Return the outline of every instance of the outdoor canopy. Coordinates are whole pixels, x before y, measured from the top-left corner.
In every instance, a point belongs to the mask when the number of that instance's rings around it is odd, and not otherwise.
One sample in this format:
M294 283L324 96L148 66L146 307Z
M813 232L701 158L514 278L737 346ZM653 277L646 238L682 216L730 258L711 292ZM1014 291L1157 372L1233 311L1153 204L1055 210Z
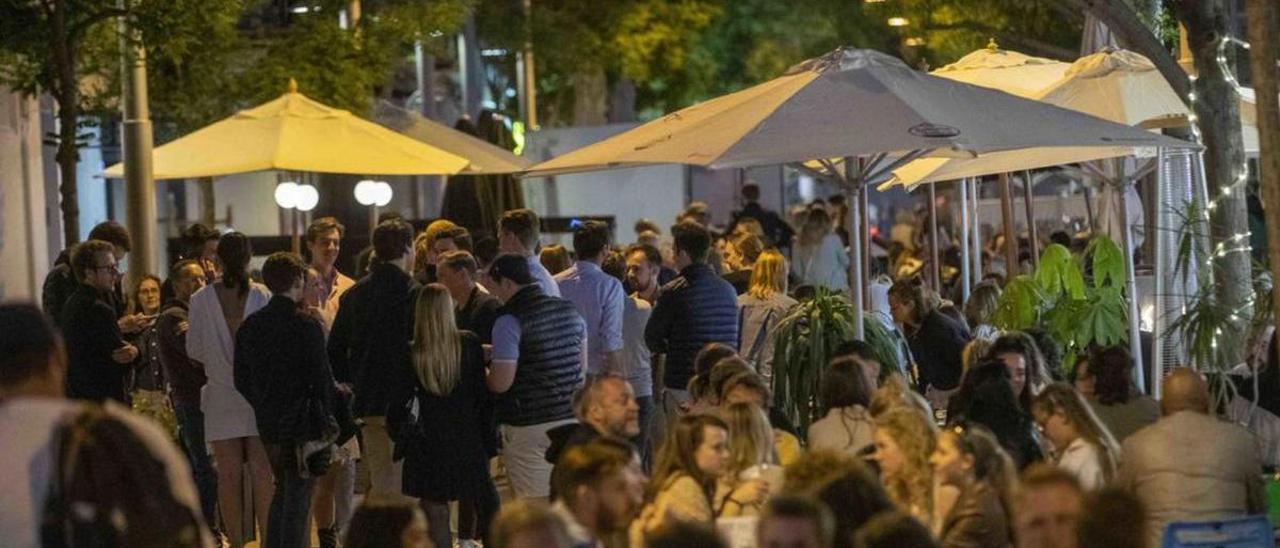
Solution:
M468 134L427 118L415 112L401 108L385 100L376 104L373 117L376 122L388 128L434 147L469 160L469 165L458 174L465 175L507 174L523 171L532 166L533 162L510 151Z
M238 113L155 149L152 156L154 179L177 179L219 176L269 170L281 170L362 175L425 175L458 173L468 165L468 159L400 134L355 116L347 111L328 107L297 92L296 83L291 80L288 92L275 100ZM105 178L123 178L123 164L117 164L104 171Z
M1060 81L1040 91L1035 98L1045 103L1088 114L1124 125L1165 127L1180 119L1185 123L1187 110L1177 95L1148 59L1131 51L1109 49L1082 58L1071 64ZM880 187L900 185L910 188L925 183L1011 172L1132 155L1154 155L1154 149L1145 144L1144 149L1127 146L1028 148L963 159L925 158L907 164L894 171L894 179ZM1184 141L1178 141L1183 148L1196 146Z
M1014 51L1000 49L993 39L986 48L969 53L954 63L941 67L931 73L936 76L988 88L996 89L1021 97L1031 98L1037 96L1046 88L1061 79L1071 64L1050 59L1030 56Z
M785 75L754 87L691 106L641 126L534 166L526 176L672 163L718 168L781 164L819 159L919 151L928 155L962 157L1016 148L1080 146L1192 146L1188 143L1000 92L932 76L911 69L898 59L876 51L843 48L795 66Z

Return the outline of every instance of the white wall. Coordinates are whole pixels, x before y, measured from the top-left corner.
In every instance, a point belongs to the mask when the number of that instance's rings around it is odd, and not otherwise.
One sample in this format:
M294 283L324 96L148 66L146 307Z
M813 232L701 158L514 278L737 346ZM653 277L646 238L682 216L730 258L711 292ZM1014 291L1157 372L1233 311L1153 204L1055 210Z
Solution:
M274 172L258 172L233 175L216 178L213 183L216 207L216 217L221 225L225 217L228 205L232 211L232 219L231 228L251 236L261 236L280 235L282 230L280 210L274 200L274 191L276 184L276 176ZM199 193L196 183L190 183L189 192ZM194 210L193 217L198 217L198 210Z
M603 171L543 178L525 179L522 185L527 206L544 216L611 215L616 218L616 243L634 242L633 224L641 218L655 219L661 226L668 226L685 204L686 169L682 166L667 165L632 169ZM602 126L546 129L528 134L525 154L537 161L548 159L601 140L636 126L629 124ZM543 243L559 243L571 247L571 237L567 234L559 237L543 236Z
M0 282L0 301L17 300L38 301L41 284L49 266L46 223L39 101L11 93L8 89L0 89L0 213Z

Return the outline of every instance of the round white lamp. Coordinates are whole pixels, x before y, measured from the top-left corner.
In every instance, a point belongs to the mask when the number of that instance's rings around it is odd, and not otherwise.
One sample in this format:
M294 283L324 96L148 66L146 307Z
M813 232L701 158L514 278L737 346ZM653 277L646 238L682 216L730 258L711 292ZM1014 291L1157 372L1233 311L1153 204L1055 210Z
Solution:
M376 205L378 193L379 193L378 182L371 180L361 180L356 185L354 189L354 195L358 203L362 205L369 206Z
M393 195L392 187L386 181L380 181L376 183L376 192L374 206L383 207L389 204Z
M294 193L295 206L299 211L308 212L314 209L318 203L319 196L316 187L307 184L297 186Z
M278 184L274 192L274 199L278 206L285 209L291 209L297 206L297 189L299 185L294 182L289 181Z

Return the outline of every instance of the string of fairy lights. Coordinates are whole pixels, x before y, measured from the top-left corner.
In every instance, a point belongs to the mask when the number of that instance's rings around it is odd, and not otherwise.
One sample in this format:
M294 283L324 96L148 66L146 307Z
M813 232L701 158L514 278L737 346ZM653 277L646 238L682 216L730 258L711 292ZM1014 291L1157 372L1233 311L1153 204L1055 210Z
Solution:
M1211 252L1205 258L1203 267L1207 269L1209 277L1213 278L1215 261L1234 253L1252 254L1252 248L1248 241L1251 235L1246 226L1245 231L1234 234L1217 243ZM1229 46L1236 46L1249 51L1249 42L1224 34L1219 40L1216 46L1216 62L1226 81L1239 96L1244 89L1228 62L1226 53ZM1245 189L1248 182L1249 167L1246 155L1235 180L1220 189L1219 195L1209 200L1206 206L1205 215L1211 214L1218 206L1221 200L1231 197L1234 192ZM1188 95L1189 103L1188 121L1193 138L1198 144L1203 142L1202 133L1199 127L1196 108L1197 94L1194 87L1197 76L1193 73L1190 77L1192 88ZM1256 294L1250 294L1230 316L1231 322L1241 322L1249 319L1240 311L1251 309L1256 301ZM1215 352L1218 347L1218 341L1223 335L1222 328L1216 328L1211 345Z

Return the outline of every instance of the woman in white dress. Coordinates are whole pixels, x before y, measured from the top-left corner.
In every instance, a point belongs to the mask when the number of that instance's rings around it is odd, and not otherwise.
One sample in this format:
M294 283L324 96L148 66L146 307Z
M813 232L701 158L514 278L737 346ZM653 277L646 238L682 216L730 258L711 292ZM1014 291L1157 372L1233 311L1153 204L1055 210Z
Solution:
M792 271L801 284L827 288L833 291L848 291L848 257L839 236L833 232L830 218L823 208L811 208L801 229L799 241L793 256Z
M217 472L219 505L224 521L224 532L233 547L243 546L246 530L241 522L243 485L242 463L248 462L260 539L266 536L267 513L274 493L273 479L267 455L260 440L252 407L234 387L233 375L234 335L244 318L266 305L271 296L266 287L249 280L248 267L252 252L248 238L243 233L233 232L223 236L218 242L217 253L223 271L222 279L198 291L191 297L186 348L190 358L203 364L207 379L201 393L201 408L204 415L205 439L212 445L214 462Z

